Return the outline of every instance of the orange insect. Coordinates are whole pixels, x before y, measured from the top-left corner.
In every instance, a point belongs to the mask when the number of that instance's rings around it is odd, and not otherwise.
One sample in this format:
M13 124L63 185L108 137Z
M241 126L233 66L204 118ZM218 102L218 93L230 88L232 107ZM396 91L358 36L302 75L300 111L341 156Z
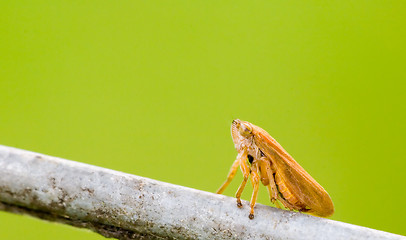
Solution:
M253 191L250 203L250 211L249 218L254 219L254 207L256 202L259 185L260 180L268 189L271 202L275 203L278 208L281 208L277 200L282 203L285 208L302 212L306 212L316 216L325 217L331 216L334 212L334 207L331 199L328 193L283 149L281 145L264 130L257 126L248 122L237 119L232 122L231 131L233 140L235 147L238 152L237 158L233 164L226 180L223 184L217 191L218 195L222 193L234 177L239 166L240 166L243 174L243 180L236 193L237 202L237 206L241 208L242 204L240 198L250 174L253 187Z

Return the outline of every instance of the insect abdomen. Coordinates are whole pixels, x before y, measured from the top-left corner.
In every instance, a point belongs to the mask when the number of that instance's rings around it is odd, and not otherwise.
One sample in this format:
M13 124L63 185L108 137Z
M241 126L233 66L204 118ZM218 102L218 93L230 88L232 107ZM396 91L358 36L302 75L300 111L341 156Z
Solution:
M286 208L290 208L292 207L297 210L300 210L304 208L303 204L296 198L286 186L284 182L281 178L277 172L275 175L275 181L279 191L283 197L288 203L292 205L293 206L285 206Z

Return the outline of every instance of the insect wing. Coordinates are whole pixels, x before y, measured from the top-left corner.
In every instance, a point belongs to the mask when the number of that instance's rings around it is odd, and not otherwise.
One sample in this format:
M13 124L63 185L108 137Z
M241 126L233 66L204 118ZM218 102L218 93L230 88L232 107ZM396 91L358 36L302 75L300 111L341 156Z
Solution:
M309 212L319 216L326 217L332 215L334 211L334 207L331 199L327 192L286 152L278 142L269 135L266 131L259 127L255 126L253 133L254 133L254 140L256 144L265 155L272 160L275 165L280 178L285 184L292 194L310 209Z

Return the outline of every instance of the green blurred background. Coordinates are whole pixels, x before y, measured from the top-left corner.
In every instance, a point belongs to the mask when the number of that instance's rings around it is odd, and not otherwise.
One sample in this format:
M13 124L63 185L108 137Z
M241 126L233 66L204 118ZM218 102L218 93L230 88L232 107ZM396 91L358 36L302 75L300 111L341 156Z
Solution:
M20 1L2 0L0 6L0 144L11 146L61 157L206 191L214 192L223 182L236 155L229 130L232 119L237 118L249 121L267 130L331 195L337 211L331 219L405 235L405 140L405 111L406 1L235 1L180 0L168 1ZM26 217L0 212L0 239L103 239L99 235L83 230ZM242 178L239 172L236 178L226 191L226 195L233 196ZM270 204L265 187L260 187L259 203ZM251 187L245 191L244 199L250 199Z

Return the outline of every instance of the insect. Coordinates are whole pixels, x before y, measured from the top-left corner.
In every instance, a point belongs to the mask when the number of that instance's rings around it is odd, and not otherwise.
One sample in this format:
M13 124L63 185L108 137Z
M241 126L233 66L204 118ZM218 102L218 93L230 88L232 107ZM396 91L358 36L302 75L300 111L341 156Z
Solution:
M220 195L233 179L239 166L243 174L243 180L236 193L237 205L240 209L242 205L240 197L246 185L249 176L251 176L251 180L253 187L253 191L250 203L250 211L249 218L254 219L254 207L256 202L259 185L259 181L267 187L271 201L280 209L279 201L286 208L292 210L296 210L300 212L306 212L316 216L325 217L331 216L334 212L334 207L331 199L328 193L283 149L281 145L264 130L257 126L246 121L237 119L232 121L231 130L232 136L235 147L238 152L237 157L232 166L226 180L216 192Z

